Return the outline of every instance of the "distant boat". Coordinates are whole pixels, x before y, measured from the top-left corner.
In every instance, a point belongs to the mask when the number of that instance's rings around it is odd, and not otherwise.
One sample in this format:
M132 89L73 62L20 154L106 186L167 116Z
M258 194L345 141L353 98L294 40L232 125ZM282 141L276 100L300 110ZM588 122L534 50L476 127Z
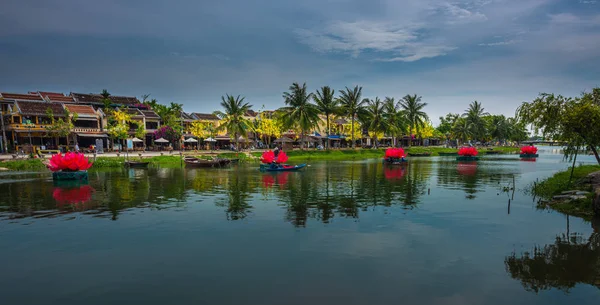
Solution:
M150 162L136 161L125 161L125 166L131 168L147 168Z
M231 163L231 160L227 159L222 159L206 160L194 158L185 158L184 161L186 165L186 167L195 168L221 167L227 165Z
M439 156L458 156L458 152L439 152L439 154L438 152Z
M409 151L408 156L415 157L429 157L431 156L431 152L415 153L410 153Z

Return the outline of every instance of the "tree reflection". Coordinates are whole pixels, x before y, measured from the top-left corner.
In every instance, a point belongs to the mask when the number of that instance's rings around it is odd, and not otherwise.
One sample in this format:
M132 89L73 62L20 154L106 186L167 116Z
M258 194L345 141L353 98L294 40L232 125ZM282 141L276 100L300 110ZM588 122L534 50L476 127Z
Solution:
M229 172L228 179L226 185L226 197L218 199L217 206L222 206L226 207L226 215L228 220L238 220L246 218L248 214L253 207L248 203L250 195L250 187L247 175L239 175L234 172Z
M519 280L525 289L537 293L541 290L548 290L554 288L567 292L578 284L588 284L600 288L600 235L596 230L586 241L581 235L573 234L569 236L564 234L556 237L556 241L552 244L541 247L535 247L532 252L527 252L518 256L514 253L505 258L506 271L515 279Z

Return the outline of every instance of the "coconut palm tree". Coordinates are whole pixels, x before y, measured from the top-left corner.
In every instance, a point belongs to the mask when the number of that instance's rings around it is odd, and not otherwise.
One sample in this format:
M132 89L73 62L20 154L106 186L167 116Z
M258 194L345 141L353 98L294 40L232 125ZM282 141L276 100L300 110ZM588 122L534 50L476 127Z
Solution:
M422 110L428 104L421 101L422 97L415 94L413 95L406 95L400 102L400 106L404 111L409 124L409 129L411 133L415 129L418 135L420 129L424 127L425 123L428 122L429 118L427 114ZM411 141L409 141L409 146L411 146Z
M396 136L399 135L401 136L403 133L407 131L407 122L404 111L401 111L400 108L399 103L396 103L395 99L387 96L384 100L384 117L387 122L388 130L387 130L392 136L392 142L393 146L397 146L396 140Z
M464 143L467 140L472 136L472 129L468 121L464 118L458 118L452 128L451 132L452 134L455 138L460 140L459 147L460 143Z
M376 149L378 145L378 134L386 132L389 128L388 126L388 122L385 117L385 111L384 104L377 96L374 100L369 100L366 109L366 114L365 118L364 123L369 131L373 133L374 143Z
M324 86L313 95L313 98L316 104L317 109L326 116L326 126L328 139L327 140L327 149L329 149L331 144L329 139L330 129L330 116L339 113L339 100L334 97L335 91L328 86Z
M345 90L341 91L339 99L341 106L341 111L345 116L350 116L351 120L351 130L352 148L355 148L354 129L354 122L358 116L364 113L364 107L367 101L361 99L362 93L362 87L355 86L352 90L345 86Z
M226 129L229 134L235 137L237 149L239 150L239 143L238 136L247 137L247 132L252 129L252 124L248 119L244 117L247 111L251 109L252 105L244 101L244 97L240 98L240 96L235 97L227 94L224 98L222 95L222 102L220 103L224 110L225 111L217 111L213 113L222 121L217 130L222 130Z
M286 106L279 109L282 114L282 120L287 127L296 127L301 130L301 148L304 148L305 133L318 124L319 118L319 111L316 105L313 104L309 101L313 98L313 94L308 92L307 89L306 82L301 86L297 83L293 83L289 88L289 92L285 92L283 96Z
M489 115L482 106L482 104L476 101L475 101L470 104L468 108L463 115L471 129L471 133L475 140L480 140L485 136L486 128L485 130L486 125L483 117Z

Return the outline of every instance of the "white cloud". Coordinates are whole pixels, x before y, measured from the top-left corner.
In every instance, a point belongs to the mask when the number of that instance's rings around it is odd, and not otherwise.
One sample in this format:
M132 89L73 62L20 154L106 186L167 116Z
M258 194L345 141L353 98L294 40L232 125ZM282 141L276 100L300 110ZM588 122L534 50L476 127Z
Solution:
M591 16L580 16L570 13L560 13L558 14L549 14L550 22L553 25L572 25L593 26L600 26L600 14Z
M471 11L465 8L461 7L456 4L451 3L447 2L440 5L445 9L445 13L452 17L447 23L453 24L458 23L468 23L472 22L487 21L487 16L479 12Z
M485 43L480 43L479 46L489 46L487 47L496 46L501 46L512 45L521 42L521 40L511 39L509 40L499 41L495 42Z

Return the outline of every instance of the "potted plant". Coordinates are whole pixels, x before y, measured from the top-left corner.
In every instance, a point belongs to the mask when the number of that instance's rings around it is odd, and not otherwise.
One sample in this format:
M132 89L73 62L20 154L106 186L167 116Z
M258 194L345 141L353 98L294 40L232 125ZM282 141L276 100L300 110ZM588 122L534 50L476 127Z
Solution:
M88 181L88 174L87 170L93 165L83 154L71 152L68 152L63 155L59 153L52 156L47 167L53 172L53 179L56 181L71 180Z
M477 149L474 147L463 147L459 149L458 154L457 161L476 161L480 158L477 157L478 153Z

